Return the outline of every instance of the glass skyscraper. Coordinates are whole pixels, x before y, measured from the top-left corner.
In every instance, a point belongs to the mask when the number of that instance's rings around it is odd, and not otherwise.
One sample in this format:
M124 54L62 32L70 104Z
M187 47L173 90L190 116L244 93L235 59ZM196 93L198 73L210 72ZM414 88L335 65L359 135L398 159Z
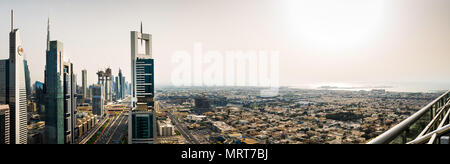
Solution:
M87 98L88 96L87 97L88 92L87 87L87 70L83 69L85 70L82 70L82 90L83 94L82 96L83 100Z
M59 41L49 41L49 37L47 38L48 48L46 54L45 81L45 91L46 101L45 134L44 143L51 144L69 144L74 143L74 128L76 123L75 119L76 109L76 77L73 73L73 64L69 62L64 62L63 57L63 43Z

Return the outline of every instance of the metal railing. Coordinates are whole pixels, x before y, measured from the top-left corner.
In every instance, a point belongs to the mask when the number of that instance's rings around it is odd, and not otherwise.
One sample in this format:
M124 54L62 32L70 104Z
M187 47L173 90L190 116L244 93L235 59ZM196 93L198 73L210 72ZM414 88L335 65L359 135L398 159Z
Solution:
M445 93L400 123L367 143L370 144L404 144L423 143L428 142L429 144L440 143L436 139L442 135L446 134L450 132L450 128L448 128L449 121L450 109L450 90Z

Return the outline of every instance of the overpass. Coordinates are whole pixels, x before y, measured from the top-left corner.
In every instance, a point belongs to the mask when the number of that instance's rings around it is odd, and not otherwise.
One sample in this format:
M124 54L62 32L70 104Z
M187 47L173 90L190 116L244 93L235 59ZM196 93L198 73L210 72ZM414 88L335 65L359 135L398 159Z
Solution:
M450 118L450 91L448 91L409 117L387 131L383 133L377 137L368 142L368 144L441 144L448 143L449 138L450 134L450 126L449 122Z

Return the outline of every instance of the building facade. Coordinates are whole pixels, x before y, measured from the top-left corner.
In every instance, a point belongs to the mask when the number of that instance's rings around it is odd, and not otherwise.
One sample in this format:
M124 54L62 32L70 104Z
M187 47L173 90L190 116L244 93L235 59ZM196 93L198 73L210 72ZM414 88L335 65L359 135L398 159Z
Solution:
M0 105L0 144L10 144L10 135L9 131L10 125L9 127L10 122L9 105Z

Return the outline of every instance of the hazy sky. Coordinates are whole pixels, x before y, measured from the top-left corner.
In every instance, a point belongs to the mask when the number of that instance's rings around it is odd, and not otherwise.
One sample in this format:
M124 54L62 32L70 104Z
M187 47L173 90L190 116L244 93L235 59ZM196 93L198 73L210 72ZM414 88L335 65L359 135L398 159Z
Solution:
M174 65L171 61L172 54L178 50L192 51L195 42L202 42L204 50L216 50L224 52L228 50L275 50L280 52L280 84L285 85L293 85L309 83L330 82L436 82L450 85L450 0L311 0L148 0L142 1L126 0L1 0L0 5L0 38L0 58L8 58L8 34L10 30L10 10L15 9L15 27L21 29L24 50L29 61L32 80L43 81L45 62L46 29L47 17L51 22L51 39L63 41L65 57L69 57L75 65L75 70L81 83L81 68L88 69L88 81L93 84L96 80L95 71L111 66L116 76L119 67L123 69L126 79L130 80L130 30L139 30L140 21L144 22L144 31L153 34L153 56L155 60L156 85L170 84L171 73Z

